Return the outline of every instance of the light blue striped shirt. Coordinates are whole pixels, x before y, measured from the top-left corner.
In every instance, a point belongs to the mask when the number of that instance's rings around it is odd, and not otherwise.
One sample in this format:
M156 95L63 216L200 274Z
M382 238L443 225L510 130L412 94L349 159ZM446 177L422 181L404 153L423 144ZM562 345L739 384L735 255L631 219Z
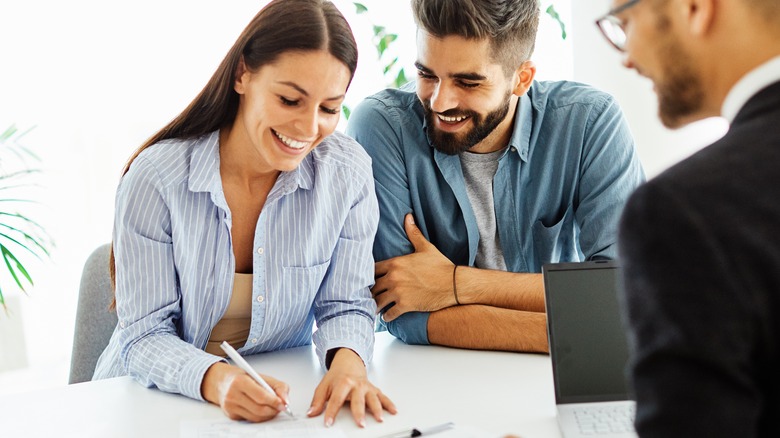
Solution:
M167 140L146 149L136 159L117 190L114 244L117 269L116 299L119 323L97 364L94 379L130 375L144 385L202 400L201 383L207 368L222 358L203 352L211 331L229 306L235 269L231 237L231 215L223 192L219 168L219 136L216 132L191 140ZM374 280L372 248L379 217L369 157L355 141L337 132L318 145L294 171L280 174L260 214L254 237L252 318L247 344L238 350L244 355L305 345L313 341L323 366L326 351L340 347L351 348L368 364L373 352L375 304L369 290ZM312 336L315 319L318 328Z

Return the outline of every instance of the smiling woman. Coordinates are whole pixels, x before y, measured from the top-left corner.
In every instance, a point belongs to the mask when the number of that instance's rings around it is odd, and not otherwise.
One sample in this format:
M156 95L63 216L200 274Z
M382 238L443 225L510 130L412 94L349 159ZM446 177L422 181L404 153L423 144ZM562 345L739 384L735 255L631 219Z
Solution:
M254 354L313 343L327 371L312 399L308 416L323 415L327 427L346 400L363 401L374 418L380 420L384 409L394 414L394 404L367 380L366 365L372 357L375 305L368 288L374 282L371 249L378 221L378 209L368 157L354 141L336 131L340 106L357 65L357 48L348 23L332 3L325 0L273 0L248 24L202 91L180 115L145 142L130 158L118 187L111 269L115 284L118 325L96 367L95 379L129 375L144 385L215 403L231 418L257 422L272 419L288 404L288 385L265 375L274 393L266 391L238 367L228 364L217 345L227 340L242 354ZM354 421L364 427L365 411L353 409Z

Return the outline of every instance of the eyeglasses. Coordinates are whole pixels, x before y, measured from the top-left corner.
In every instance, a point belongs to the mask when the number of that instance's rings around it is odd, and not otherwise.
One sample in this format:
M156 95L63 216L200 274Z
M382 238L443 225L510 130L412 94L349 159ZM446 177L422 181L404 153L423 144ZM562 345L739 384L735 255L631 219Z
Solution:
M604 16L596 20L596 24L606 39L619 51L624 52L627 38L626 35L623 22L616 15L628 9L638 3L641 0L630 0L622 5L611 10Z

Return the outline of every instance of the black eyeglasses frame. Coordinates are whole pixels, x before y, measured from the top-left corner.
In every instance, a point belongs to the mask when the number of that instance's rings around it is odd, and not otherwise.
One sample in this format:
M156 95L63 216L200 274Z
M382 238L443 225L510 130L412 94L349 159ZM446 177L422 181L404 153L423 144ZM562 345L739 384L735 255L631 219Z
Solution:
M604 15L596 20L595 23L607 41L616 49L621 52L625 52L625 46L617 43L610 36L603 23L607 22L611 25L616 25L625 33L622 25L618 24L621 20L616 15L636 5L640 0L629 0L629 1L621 5L610 10Z

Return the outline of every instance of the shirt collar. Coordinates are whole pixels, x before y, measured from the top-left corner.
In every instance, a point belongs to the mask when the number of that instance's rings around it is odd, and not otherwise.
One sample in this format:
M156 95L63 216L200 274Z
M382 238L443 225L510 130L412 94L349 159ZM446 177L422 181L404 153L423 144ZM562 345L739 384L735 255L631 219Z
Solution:
M219 130L205 135L195 141L199 144L193 148L193 151L190 157L190 169L188 181L189 189L193 192L215 192L220 190L221 186L221 182L219 179Z
M527 162L532 128L532 103L527 91L518 100L513 127L513 131L509 141L510 149L514 148L523 162Z
M744 75L731 89L724 100L721 110L721 115L731 123L748 100L764 88L769 85L780 80L780 56L773 58Z
M219 130L203 136L196 141L200 144L194 148L190 161L189 189L193 192L201 192L220 193L222 189L219 169L220 165L219 150ZM313 187L314 171L313 155L316 151L311 151L304 159L297 168L289 172L282 172L278 178L276 186L280 186L285 193L293 191L298 187L309 190Z

